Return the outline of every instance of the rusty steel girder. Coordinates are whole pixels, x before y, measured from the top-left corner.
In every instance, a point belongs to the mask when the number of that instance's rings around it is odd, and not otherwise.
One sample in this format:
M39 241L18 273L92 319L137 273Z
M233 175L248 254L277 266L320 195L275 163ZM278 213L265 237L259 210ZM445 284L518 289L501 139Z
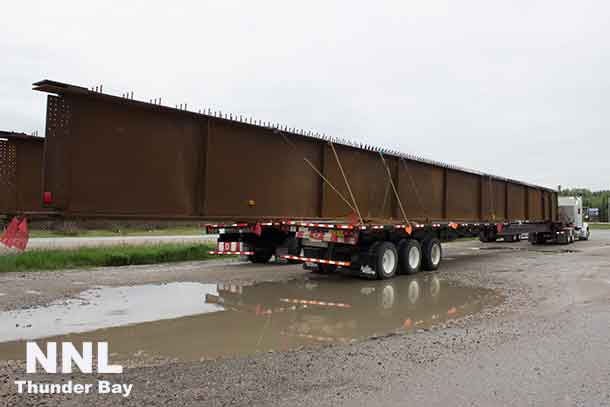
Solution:
M153 219L216 219L237 220L292 218L331 219L352 217L356 211L366 220L403 220L403 212L411 221L452 221L557 220L557 195L554 190L522 182L452 166L400 153L291 130L279 126L212 112L198 112L134 100L133 95L113 96L85 88L52 81L34 83L34 90L48 92L47 143L44 164L44 190L52 194L51 206L66 216Z
M43 211L42 204L42 177L44 138L15 132L0 131L0 215L15 215Z

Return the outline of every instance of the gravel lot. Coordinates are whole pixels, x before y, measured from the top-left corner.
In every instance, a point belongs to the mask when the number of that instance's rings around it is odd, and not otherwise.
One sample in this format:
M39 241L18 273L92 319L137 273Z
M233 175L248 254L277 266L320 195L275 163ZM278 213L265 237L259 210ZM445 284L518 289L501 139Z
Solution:
M43 405L114 405L213 406L236 405L258 406L417 405L431 406L550 405L610 405L610 231L594 231L593 240L568 246L529 246L525 243L483 245L472 240L446 245L444 265L437 276L460 284L495 289L506 298L501 305L466 318L408 335L388 335L350 344L271 353L243 358L210 360L199 362L165 362L128 368L123 374L105 376L107 380L135 384L130 397L93 395L79 396L25 396L16 394L14 380L25 378L36 381L58 382L60 377L86 383L104 377L93 375L26 375L22 363L0 360L0 405L12 406ZM306 278L306 273L298 266L271 265L263 267L235 262L214 261L210 262L59 272L0 274L0 310L30 307L68 296L97 285L111 286L178 281L253 283Z

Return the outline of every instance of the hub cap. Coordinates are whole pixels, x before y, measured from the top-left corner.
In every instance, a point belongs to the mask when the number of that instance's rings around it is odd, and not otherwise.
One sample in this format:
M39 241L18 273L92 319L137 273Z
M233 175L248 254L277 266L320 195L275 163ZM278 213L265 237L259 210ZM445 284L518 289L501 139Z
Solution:
M421 260L420 251L416 248L418 247L411 247L409 251L408 260L410 268L414 270L418 268Z
M386 250L383 255L382 260L383 272L386 274L390 274L394 269L396 265L396 257L393 251L389 250Z
M434 244L431 250L431 259L433 264L436 265L440 262L441 256L441 250L440 245L436 244Z

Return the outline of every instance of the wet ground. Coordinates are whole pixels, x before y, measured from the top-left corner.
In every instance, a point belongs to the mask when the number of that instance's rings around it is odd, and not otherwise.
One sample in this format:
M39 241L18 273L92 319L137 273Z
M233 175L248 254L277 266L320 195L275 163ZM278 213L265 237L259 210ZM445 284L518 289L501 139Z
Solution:
M610 232L594 231L593 240L568 246L528 246L526 242L484 245L471 240L446 245L442 271L398 278L387 283L340 276L314 276L295 266L259 266L234 262L185 263L180 265L0 275L0 405L83 405L161 405L165 406L234 405L260 406L277 405L483 405L610 405ZM135 384L130 398L91 395L83 396L23 397L15 394L14 379L50 380L59 376L25 375L20 355L20 339L53 336L77 341L109 335L112 361L125 359L127 369L117 380ZM67 378L84 382L94 380L97 376L74 374ZM52 324L47 321L50 312L59 320Z
M392 333L409 333L478 312L484 307L496 306L502 299L492 290L452 285L434 275L421 274L417 276L399 278L389 281L372 281L330 276L319 276L301 280L251 285L209 284L186 282L118 287L103 287L86 290L73 299L56 301L45 307L0 312L0 354L4 359L18 360L24 357L25 340L37 339L43 349L46 341L60 342L69 341L79 345L84 341L95 341L102 338L112 344L113 360L123 361L152 358L166 358L184 360L199 360L207 358L240 356L331 343L347 343Z

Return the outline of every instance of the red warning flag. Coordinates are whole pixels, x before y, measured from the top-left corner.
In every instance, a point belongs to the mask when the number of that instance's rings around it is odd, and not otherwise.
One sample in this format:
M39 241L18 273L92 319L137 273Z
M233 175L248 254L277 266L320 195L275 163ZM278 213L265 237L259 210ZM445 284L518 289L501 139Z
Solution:
M27 220L28 219L24 218L19 224L14 239L13 246L19 250L24 251L27 246L29 239L29 232L28 227Z
M16 217L14 217L8 226L3 234L0 238L0 242L9 248L14 246L14 239L19 227L19 223Z

